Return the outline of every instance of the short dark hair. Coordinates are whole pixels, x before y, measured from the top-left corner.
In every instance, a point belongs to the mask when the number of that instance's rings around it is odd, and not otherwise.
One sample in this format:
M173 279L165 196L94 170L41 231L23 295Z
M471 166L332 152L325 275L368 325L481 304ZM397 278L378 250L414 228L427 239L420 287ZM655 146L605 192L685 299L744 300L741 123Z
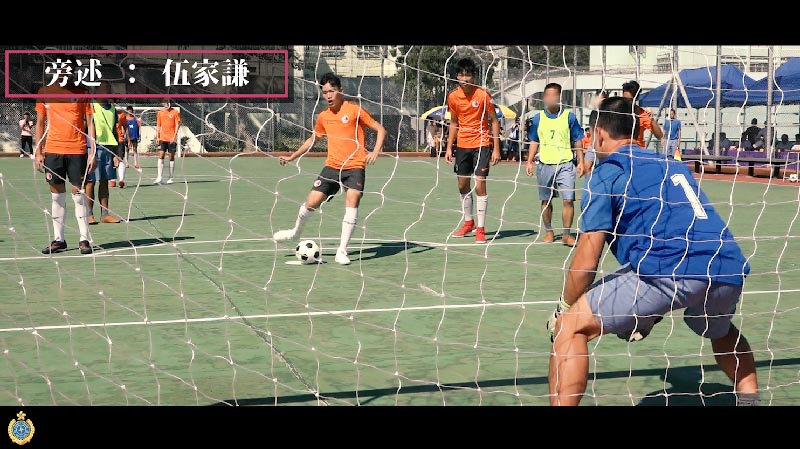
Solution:
M589 118L589 126L590 130L595 128L597 124L598 114L598 109L597 111L596 109L591 111Z
M609 96L607 91L603 89L597 92L597 96L605 98L608 98Z
M676 109L675 108L671 108L670 111L676 113L677 113Z
M552 83L547 84L543 90L543 92L549 89L556 89L561 95L562 90L562 86L559 84L554 82Z
M586 132L588 132L592 129L591 128L587 126L585 129Z
M786 134L782 134L781 137L782 140L788 140L789 136Z
M637 96L640 90L640 86L638 82L634 80L630 80L622 85L622 91L625 92L630 93L633 97Z
M475 76L477 72L477 68L475 63L472 59L468 58L463 58L457 61L455 69L455 75L462 74L462 73L468 75Z
M757 125L758 121L757 118L753 118L751 121L751 125Z
M720 132L720 139L724 139L727 138L726 132Z
M133 112L133 110L134 110L132 106L128 106L127 105L126 110L129 111Z
M22 114L25 116L30 116L30 113L27 111L26 111Z
M327 73L323 74L319 81L320 88L326 84L330 84L333 87L341 89L342 87L341 79L332 72Z
M603 128L609 135L612 139L622 139L634 135L638 135L639 123L633 112L633 100L622 97L611 97L602 101L599 108L599 112L595 126Z

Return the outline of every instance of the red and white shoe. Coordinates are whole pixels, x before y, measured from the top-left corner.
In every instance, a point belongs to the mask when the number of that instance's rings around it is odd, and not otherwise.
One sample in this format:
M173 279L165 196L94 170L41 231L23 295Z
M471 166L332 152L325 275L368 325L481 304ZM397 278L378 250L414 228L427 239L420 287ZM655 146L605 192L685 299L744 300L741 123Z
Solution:
M487 242L485 232L485 228L483 227L477 227L475 231L475 243L480 244L484 244Z
M474 220L470 220L464 222L463 226L457 231L456 231L450 235L455 238L460 238L472 233L476 229L475 225Z

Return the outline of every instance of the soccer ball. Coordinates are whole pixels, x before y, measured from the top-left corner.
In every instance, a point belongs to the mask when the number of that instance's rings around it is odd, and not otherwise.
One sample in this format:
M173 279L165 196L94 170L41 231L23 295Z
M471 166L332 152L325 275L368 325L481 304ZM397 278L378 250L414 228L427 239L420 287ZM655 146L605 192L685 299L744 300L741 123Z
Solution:
M304 240L299 243L295 249L295 253L297 258L301 263L306 264L318 263L320 260L320 247L312 240Z

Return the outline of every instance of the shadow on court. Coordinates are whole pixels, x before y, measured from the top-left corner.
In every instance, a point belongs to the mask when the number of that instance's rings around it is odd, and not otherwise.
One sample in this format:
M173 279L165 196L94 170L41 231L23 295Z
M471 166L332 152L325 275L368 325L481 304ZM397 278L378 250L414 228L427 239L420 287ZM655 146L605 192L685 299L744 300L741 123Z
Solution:
M186 240L194 239L196 237L190 236L177 236L179 237L151 238L127 240L107 243L95 246L101 249L106 250L118 248L135 247L143 247Z
M521 237L531 237L536 235L538 233L534 230L518 229L511 229L507 230L502 230L495 233L495 238L500 239L504 238ZM491 238L491 234L486 237Z
M129 222L142 221L158 220L165 219L180 217L185 216L183 217L193 216L193 213L189 213L185 214L175 214L157 215L153 215L135 218L131 218L128 220Z
M204 183L230 182L230 178L222 178L215 180L189 180L185 181L181 180L175 180L171 186L179 186L185 183L189 184ZM164 183L160 185L154 184L151 182L143 182L137 186L140 188L149 187L167 187L170 186ZM125 189L132 189L138 187L132 183Z
M363 261L393 256L401 253L407 250L410 254L414 254L428 251L433 249L435 247L408 242L397 241L395 242L383 242L378 244L373 247L369 248L363 250L361 260ZM350 253L358 258L358 251Z
M633 377L658 377L663 380L665 372L672 387L665 391L670 395L667 403L664 390L659 390L649 394L636 405L675 406L700 405L714 406L719 405L735 405L735 400L732 391L732 386L715 383L703 383L701 389L700 378L701 366L697 366L671 368L668 372L663 368L655 368L635 370L631 372L624 370L613 371L590 374L590 378L603 379L613 379ZM441 391L471 389L477 388L475 381L458 382L440 386L432 385L416 385L404 386L398 391L397 385L385 388L320 393L320 397L339 399L355 399L357 395L362 406L376 399L399 394L414 394L437 393ZM238 399L219 402L211 406L234 404L243 405L261 405L288 404L312 402L319 400L314 394L298 394L288 396ZM533 385L547 386L548 380L546 376L525 378L511 378L480 381L481 388ZM800 358L781 359L756 361L757 368L800 365ZM703 367L707 371L719 371L717 365ZM716 395L709 397L700 397L700 391L705 395Z

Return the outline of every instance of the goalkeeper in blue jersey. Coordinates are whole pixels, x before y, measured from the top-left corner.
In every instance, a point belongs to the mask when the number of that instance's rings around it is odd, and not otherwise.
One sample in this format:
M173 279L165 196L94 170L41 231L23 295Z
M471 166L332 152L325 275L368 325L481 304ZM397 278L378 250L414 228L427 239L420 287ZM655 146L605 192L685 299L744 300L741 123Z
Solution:
M734 384L738 405L757 405L759 401L754 357L747 341L731 321L750 267L732 234L695 181L690 170L680 162L643 149L636 144L636 124L631 100L613 96L605 100L591 118L597 162L582 195L580 232L575 253L568 271L561 301L547 324L553 343L549 372L551 405L577 405L585 391L589 368L588 341L605 334L614 334L628 341L642 340L667 312L683 309L684 322L697 334L711 340L717 363ZM593 283L606 242L622 266L616 271Z

